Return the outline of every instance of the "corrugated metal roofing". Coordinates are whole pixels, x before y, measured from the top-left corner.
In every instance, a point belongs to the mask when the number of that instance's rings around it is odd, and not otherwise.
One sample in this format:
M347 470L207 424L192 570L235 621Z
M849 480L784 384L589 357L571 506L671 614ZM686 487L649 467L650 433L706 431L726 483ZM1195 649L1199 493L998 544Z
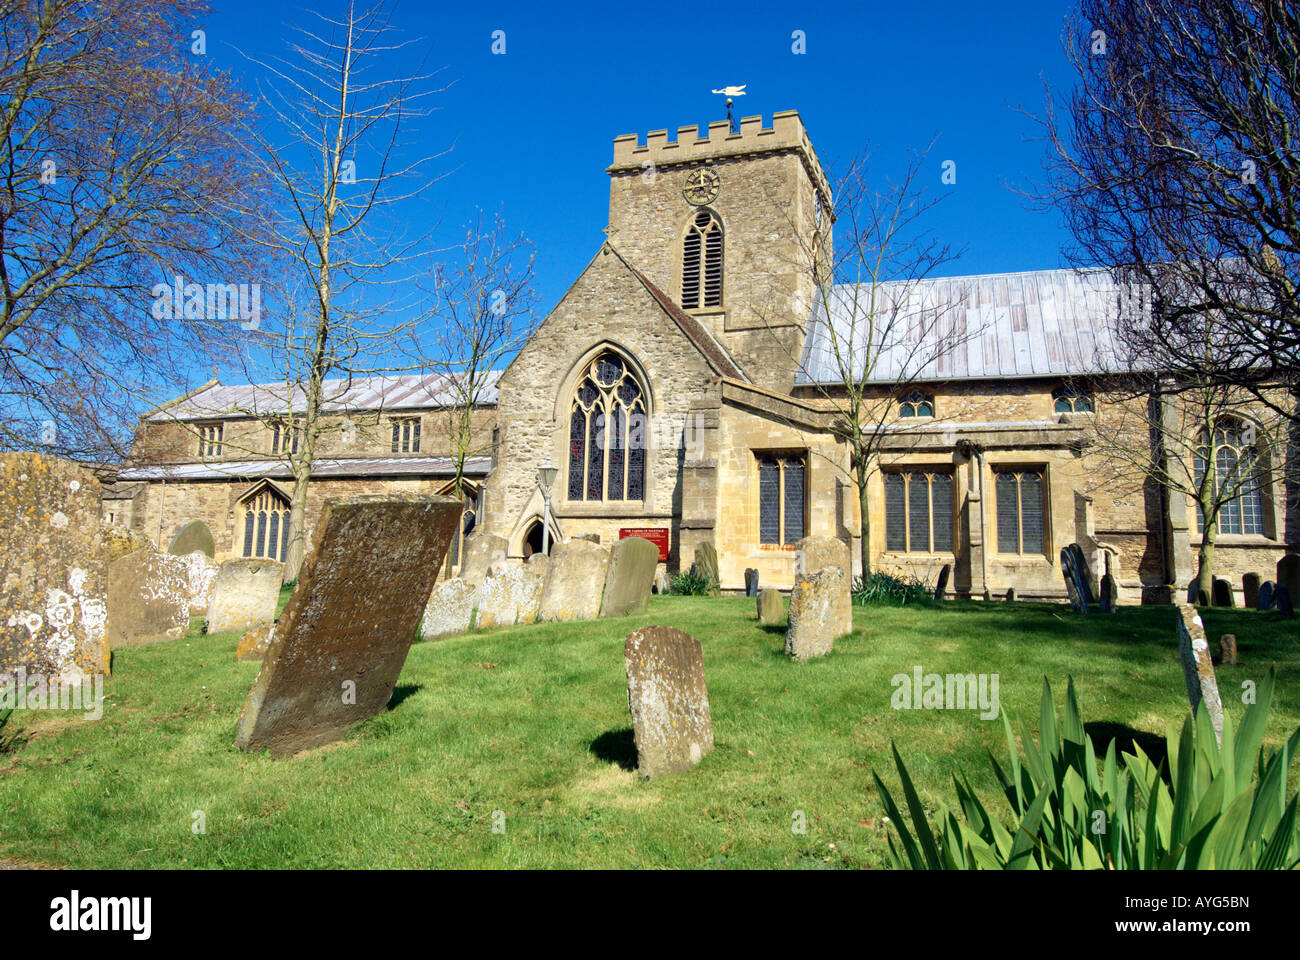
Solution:
M235 478L250 479L291 477L287 465L277 461L260 460L254 461L211 462L123 468L117 475L118 481L155 480L218 480ZM455 471L452 459L445 457L396 457L359 459L324 459L313 462L312 478L354 476L441 475L453 476ZM492 462L490 457L469 457L465 463L465 476L484 476L490 471Z
M1106 271L1061 269L963 277L889 282L876 285L873 313L870 284L835 285L828 297L820 298L812 313L797 383L843 383L834 348L837 343L846 348L854 378L860 380L865 359L875 356L876 362L866 382L896 383L905 380L945 380L1080 375L1118 369L1120 355L1116 336L1121 313L1121 292ZM874 314L877 324L866 322Z
M332 378L324 381L325 411L400 410L452 406L455 400L446 374L412 374L397 376L375 376L363 378ZM287 384L225 385L218 383L154 412L146 418L153 421L218 419L289 413L288 398L292 396L295 410L302 410L305 394L296 384L291 391ZM496 404L498 396L497 384L503 370L490 371L480 397L481 404Z

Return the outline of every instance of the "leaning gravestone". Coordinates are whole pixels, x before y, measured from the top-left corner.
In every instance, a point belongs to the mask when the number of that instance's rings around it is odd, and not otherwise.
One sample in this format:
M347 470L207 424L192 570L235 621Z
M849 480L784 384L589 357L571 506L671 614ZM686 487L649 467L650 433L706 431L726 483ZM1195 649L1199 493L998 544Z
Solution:
M832 537L805 537L795 544L795 574L796 582L800 577L809 578L830 566L841 572L841 585L835 597L835 610L836 622L831 626L836 637L852 632L851 561L849 546L845 541Z
M780 591L772 588L767 588L759 592L757 599L757 613L760 624L767 625L775 625L780 623L785 613L784 600Z
M951 564L944 564L940 570L937 580L933 595L933 599L937 601L943 600L946 592L951 572Z
M650 778L680 773L697 764L714 746L701 646L698 640L680 630L666 626L651 626L629 633L625 642L625 662L629 707L632 719L639 775Z
M1116 582L1113 576L1108 573L1102 576L1100 584L1101 600L1101 611L1108 614L1117 612L1118 602L1118 591Z
M245 661L262 660L274 636L275 623L263 623L254 627L241 636L236 648L236 661Z
M175 555L155 552L152 547L134 551L109 563L106 569L107 595L107 634L110 645L117 646L181 638L188 632L190 612L190 587L186 562Z
M485 579L492 563L506 560L508 543L505 538L483 532L476 532L469 537L464 545L464 549L459 576L471 584L477 586Z
M620 540L611 547L609 565L602 596L600 617L617 617L641 614L646 611L658 562L659 548L651 541L638 537L628 537Z
M215 554L215 546L213 537L208 527L201 521L195 520L184 525L177 533L170 545L167 552L180 556L185 556L197 551L201 552L211 559Z
M229 631L243 631L255 625L274 621L282 582L283 566L276 561L268 559L241 559L224 562L218 572L206 616L206 632L212 634Z
M757 597L758 593L759 571L754 568L746 568L745 573L746 596L753 597Z
M598 618L609 564L609 552L598 543L583 539L571 539L555 545L553 549L538 611L537 620L546 622L561 621L590 620Z
M1300 555L1294 554L1287 554L1276 563L1276 584L1285 585L1292 600L1300 595Z
M720 591L720 576L717 553L713 545L708 542L702 542L695 547L693 569L697 575L705 580L710 586L710 595L717 595Z
M1275 605L1278 611L1286 618L1291 618L1294 614L1293 601L1291 593L1285 584L1278 584L1275 589L1274 594Z
M533 553L526 559L525 564L529 570L538 576L544 579L547 575L550 558L548 554L539 551Z
M671 591L671 583L666 570L662 565L657 565L653 587L654 592L658 595L668 595Z
M420 638L426 640L467 632L470 627L474 606L475 588L462 579L454 578L437 584L431 594L421 621Z
M1088 593L1083 572L1078 568L1076 554L1068 546L1063 548L1060 553L1060 561L1063 576L1072 609L1077 613L1088 613Z
M1235 601L1230 583L1226 580L1215 577L1212 581L1212 605L1218 607L1235 607Z
M1261 584L1257 600L1255 607L1257 611L1266 611L1272 609L1275 603L1275 585L1273 581L1266 581Z
M530 624L536 621L544 584L543 579L520 563L507 561L497 561L489 568L488 575L479 586L475 598L475 628L482 628Z
M185 564L190 611L191 615L205 613L213 591L219 567L209 556L200 551L195 551L181 557Z
M843 575L838 567L826 567L814 576L797 576L791 594L787 617L785 653L800 663L832 652L834 638L845 634L840 606L840 596L845 588Z
M353 724L386 708L437 576L460 521L463 504L450 497L384 496L327 500L297 585L279 621L259 674L238 721L236 746L245 751L267 749L274 756L285 756L341 738Z
M1196 610L1189 605L1179 605L1178 612L1177 634L1189 700L1193 713L1201 706L1208 711L1217 739L1221 739L1223 720L1223 710L1202 621Z
M109 673L110 650L106 635L107 597L105 574L105 546L100 533L100 485L94 474L70 461L32 453L0 453L0 677L18 669L47 678Z
M1243 593L1243 606L1249 610L1257 607L1261 583L1261 576L1257 573L1251 572L1243 575L1242 579Z
M1077 571L1081 594L1085 603L1090 605L1097 601L1093 594L1091 572L1086 555L1080 545L1076 542L1068 545L1065 549L1070 552L1074 569Z

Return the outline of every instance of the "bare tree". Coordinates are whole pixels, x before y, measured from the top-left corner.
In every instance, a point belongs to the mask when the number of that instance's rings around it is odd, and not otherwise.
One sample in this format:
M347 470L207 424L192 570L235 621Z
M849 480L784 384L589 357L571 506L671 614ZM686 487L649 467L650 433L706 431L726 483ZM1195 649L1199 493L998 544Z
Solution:
M257 172L230 144L250 118L250 100L202 54L202 35L192 33L208 8L195 0L11 0L0 5L0 448L24 448L40 443L63 455L105 460L125 454L124 441L147 398L183 386L185 373L230 350L248 319L230 310L229 290L256 288L258 256L252 238L260 196Z
M499 214L486 226L481 215L467 227L464 242L456 248L457 262L435 264L432 280L434 332L424 343L428 368L442 374L441 385L447 404L449 450L455 466L455 494L460 499L467 457L481 452L481 439L474 436L473 416L495 384L501 364L511 358L537 328L536 295L532 286L535 255L531 243L523 237L508 238L504 222Z
M268 100L275 132L256 137L270 178L282 197L273 250L288 272L275 329L268 337L273 364L283 371L286 401L292 401L292 427L301 431L297 448L282 454L293 476L285 580L295 579L305 555L305 500L323 432L344 425L325 416L357 379L417 368L418 361L400 346L415 342L418 323L413 304L384 291L407 284L425 250L423 236L406 239L382 213L411 200L436 179L423 173L433 156L405 160L397 138L406 120L421 113L420 102L433 93L424 74L377 77L370 72L398 55L411 42L398 39L383 6L361 11L351 2L340 20L320 16L318 32L300 31L303 39L290 45L292 59L263 65L275 90Z

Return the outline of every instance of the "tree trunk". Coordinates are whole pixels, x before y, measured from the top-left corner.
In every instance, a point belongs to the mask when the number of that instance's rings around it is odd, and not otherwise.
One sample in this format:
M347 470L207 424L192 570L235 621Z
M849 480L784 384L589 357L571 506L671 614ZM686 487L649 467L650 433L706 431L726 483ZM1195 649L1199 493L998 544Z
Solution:
M855 478L855 482L858 490L858 497L860 517L860 558L863 584L865 585L871 575L871 548L868 479L860 470Z
M295 464L295 480L291 500L289 524L290 534L282 580L287 583L294 581L298 578L306 554L305 531L305 502L310 476L310 460L303 468Z
M1198 593L1204 591L1206 598L1211 601L1213 597L1213 582L1216 524L1207 524L1198 551L1198 568L1196 586ZM1193 597L1194 603L1199 598Z

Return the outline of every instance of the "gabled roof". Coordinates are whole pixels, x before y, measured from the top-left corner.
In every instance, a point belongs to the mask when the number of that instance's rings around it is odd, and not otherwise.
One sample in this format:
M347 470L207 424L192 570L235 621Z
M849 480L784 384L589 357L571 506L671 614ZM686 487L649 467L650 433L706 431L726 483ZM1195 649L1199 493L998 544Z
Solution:
M438 409L455 405L456 397L449 385L448 374L425 374L387 376L380 375L361 378L333 378L323 381L326 412L354 411ZM221 419L289 413L291 397L295 411L303 408L305 394L296 384L291 390L285 382L244 385L224 385L214 380L195 391L148 414L145 419L152 421ZM479 400L482 405L497 404L497 383L502 371L490 370Z
M868 350L866 318L871 290L869 283L836 285L814 306L796 383L806 385L843 383L833 350L836 340L843 348L852 339L853 376L860 379L864 358L874 355L877 361L866 382L894 383L903 380L945 380L1086 375L1121 369L1117 334L1121 320L1121 293L1106 270L1059 269L876 284L875 317L898 317L886 333L872 326L872 348Z

